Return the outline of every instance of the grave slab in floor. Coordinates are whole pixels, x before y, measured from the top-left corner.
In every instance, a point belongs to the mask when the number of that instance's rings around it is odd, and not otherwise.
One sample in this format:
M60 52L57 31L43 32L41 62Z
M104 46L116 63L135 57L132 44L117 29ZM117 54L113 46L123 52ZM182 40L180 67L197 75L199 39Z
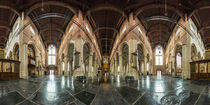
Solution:
M78 81L74 80L70 77L56 76L47 76L40 78L31 78L28 80L19 79L15 80L0 81L0 105L47 105L150 105L172 103L178 105L209 105L210 96L209 87L209 81L204 81L184 80L167 76L163 76L162 78L158 78L155 76L148 76L132 82L125 82L123 79L119 82L114 81L106 83L100 82L97 83L97 80L90 80L84 84Z

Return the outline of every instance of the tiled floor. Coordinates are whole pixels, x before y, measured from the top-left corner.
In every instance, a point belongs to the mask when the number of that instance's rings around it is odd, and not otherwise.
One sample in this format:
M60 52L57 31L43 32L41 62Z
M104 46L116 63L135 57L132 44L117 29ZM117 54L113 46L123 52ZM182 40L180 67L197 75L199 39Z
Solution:
M112 82L115 81L111 79L109 83L100 83L95 79L89 81L84 84L78 81L73 81L72 77L62 77L52 75L48 76L36 78L31 78L28 80L19 79L17 80L8 80L10 81L2 80L0 82L0 105L62 105L98 105L210 105L210 81L200 81L186 80L184 81L178 78L173 78L166 76L159 78L155 76L148 76L137 81L130 82L126 82L122 80L119 82Z

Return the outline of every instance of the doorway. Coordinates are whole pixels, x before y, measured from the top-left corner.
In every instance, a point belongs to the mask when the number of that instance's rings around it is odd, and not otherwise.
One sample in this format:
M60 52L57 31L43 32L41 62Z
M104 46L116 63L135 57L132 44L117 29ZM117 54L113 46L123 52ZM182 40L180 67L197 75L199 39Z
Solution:
M157 78L160 79L161 79L162 71L163 70L158 69L157 72Z
M50 75L54 75L54 70L50 70Z

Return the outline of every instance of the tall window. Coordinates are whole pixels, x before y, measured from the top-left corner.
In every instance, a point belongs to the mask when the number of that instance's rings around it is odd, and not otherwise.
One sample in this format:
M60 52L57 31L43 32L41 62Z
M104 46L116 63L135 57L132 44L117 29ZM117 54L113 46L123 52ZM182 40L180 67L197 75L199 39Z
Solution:
M147 71L149 71L149 62L147 62Z
M48 65L55 65L56 63L56 49L54 45L50 45L48 48Z
M180 52L179 54L178 52L176 56L177 68L181 68L182 60Z
M35 34L35 32L32 26L30 26L30 31L31 31L34 36Z
M65 65L63 61L62 63L62 69L64 72L65 69Z
M156 53L155 58L155 64L158 65L163 65L163 51L161 50L163 50L161 46L160 45L156 47L156 50L155 55Z

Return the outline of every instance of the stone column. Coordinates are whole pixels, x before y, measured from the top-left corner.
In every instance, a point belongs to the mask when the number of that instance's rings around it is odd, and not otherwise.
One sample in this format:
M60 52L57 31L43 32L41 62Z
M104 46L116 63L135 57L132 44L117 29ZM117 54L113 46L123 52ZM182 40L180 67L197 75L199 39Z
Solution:
M117 74L120 73L118 74L122 76L123 74L122 75L123 67L123 63L122 59L123 61L122 57L122 53L120 51L119 56L119 71L117 68Z
M19 72L20 78L28 79L28 56L27 49L28 51L27 45L28 47L27 43L24 42L24 35L22 31L20 34L19 43L20 41L19 48L19 57L21 62L20 65L20 70ZM21 17L20 27L23 27L24 25L24 12L22 12Z
M175 56L172 56L172 67L171 68L172 72L171 70L172 77L175 77L175 64L174 66L175 60Z
M111 64L111 68L112 74L113 76L115 73L115 64L114 59Z
M69 76L68 67L68 59L65 55L64 60L64 76Z
M12 72L14 72L14 63L11 63Z
M182 48L182 79L185 79L190 78L190 63L189 65L191 53L190 52L190 44L186 44L188 45L183 45Z
M38 66L39 68L38 56L34 56L37 58L35 58L36 60L35 73L36 76L39 76L39 71Z
M20 78L28 79L28 52L27 54L28 47L27 43L22 43L24 44L20 44L20 53L19 54L21 63L20 64Z
M92 60L93 56L92 53L90 53L89 60L88 73L88 77L93 77L93 69Z
M132 52L133 54L136 50L136 48L137 44L136 46L137 42L134 40L130 40L129 43L129 55L128 68L128 74L129 76L133 76L135 80L136 78L137 80L137 78L138 75L137 70L135 70L135 69L131 67L131 58L133 63L134 62L135 62L133 58L132 57Z
M97 72L96 63L96 57L93 63L94 63L93 70L93 74L94 72L93 76L96 76Z
M189 36L188 32L186 36L187 38L186 44L181 47L183 47L182 50L184 51L182 51L184 54L182 60L183 62L184 60L183 64L183 66L184 72L182 74L182 78L185 79L190 78L190 64L189 63L191 59L191 42L190 44L191 39L190 34ZM185 23L187 28L190 29L190 24L188 24L188 21L187 14L185 14Z
M153 66L153 62L151 58L150 63L150 71L151 69L150 74L154 75L152 74L154 73Z
M150 75L151 73L151 60L147 63L149 63L149 70L148 71Z
M116 76L117 72L117 68L118 64L117 66L117 61L118 60L114 59L114 76Z
M144 71L143 69L144 73L144 76L148 75L147 74L147 69L146 71L147 65L147 56L144 56Z
M59 59L58 61L58 67L57 65L58 69L58 74L60 77L62 73L61 72L61 64Z

